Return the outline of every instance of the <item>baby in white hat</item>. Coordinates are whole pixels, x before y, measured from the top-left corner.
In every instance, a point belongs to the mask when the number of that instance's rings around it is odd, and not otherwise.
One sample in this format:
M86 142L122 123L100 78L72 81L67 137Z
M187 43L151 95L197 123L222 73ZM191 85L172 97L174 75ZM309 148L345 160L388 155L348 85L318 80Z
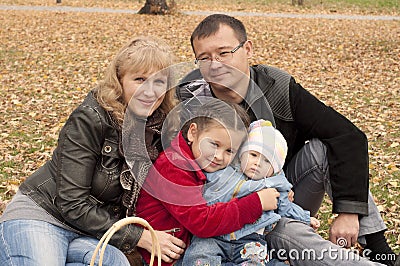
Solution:
M273 127L270 121L260 119L250 124L248 138L241 149L240 154L241 170L246 176L254 180L258 180L266 177L270 177L281 172L284 164L287 153L287 146L286 141L281 133Z

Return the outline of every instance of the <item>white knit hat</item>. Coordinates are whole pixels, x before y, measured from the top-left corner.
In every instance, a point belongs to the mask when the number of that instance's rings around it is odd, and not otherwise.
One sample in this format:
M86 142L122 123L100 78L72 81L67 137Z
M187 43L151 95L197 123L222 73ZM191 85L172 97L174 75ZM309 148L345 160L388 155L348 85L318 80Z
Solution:
M250 124L248 137L246 141L243 145L240 152L240 156L247 151L256 151L264 155L268 159L272 166L275 174L280 172L283 167L287 153L287 144L285 139L281 133L276 129L272 126L271 122L261 119L256 121L255 121Z

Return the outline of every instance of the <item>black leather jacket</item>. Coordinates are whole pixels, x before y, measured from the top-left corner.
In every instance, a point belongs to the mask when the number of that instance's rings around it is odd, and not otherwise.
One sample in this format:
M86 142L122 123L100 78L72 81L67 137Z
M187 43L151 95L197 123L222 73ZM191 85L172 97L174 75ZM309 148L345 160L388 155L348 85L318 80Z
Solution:
M84 234L100 238L116 221L125 216L125 210L121 203L122 189L119 178L124 159L118 152L119 132L113 125L110 115L99 105L91 91L80 106L73 111L59 134L58 144L52 155L52 159L34 173L21 184L20 189L23 194L27 195L48 212L63 223L76 229ZM119 230L113 237L110 243L125 252L130 252L136 245L144 229L136 226L130 225Z

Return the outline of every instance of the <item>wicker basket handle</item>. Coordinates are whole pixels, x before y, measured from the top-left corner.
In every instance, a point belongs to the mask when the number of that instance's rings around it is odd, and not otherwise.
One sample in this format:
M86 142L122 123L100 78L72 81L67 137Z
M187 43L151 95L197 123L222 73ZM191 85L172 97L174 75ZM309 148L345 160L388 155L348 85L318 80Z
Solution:
M161 250L159 242L156 234L154 230L146 220L142 218L138 217L128 217L120 220L113 224L103 236L98 243L94 252L91 259L90 266L95 266L93 265L101 247L101 250L99 260L99 266L102 266L103 257L104 255L105 249L109 241L114 233L124 226L130 224L139 224L145 227L150 231L152 239L152 250L151 255L150 266L152 266L154 262L154 254L157 253L158 262L158 266L161 266Z

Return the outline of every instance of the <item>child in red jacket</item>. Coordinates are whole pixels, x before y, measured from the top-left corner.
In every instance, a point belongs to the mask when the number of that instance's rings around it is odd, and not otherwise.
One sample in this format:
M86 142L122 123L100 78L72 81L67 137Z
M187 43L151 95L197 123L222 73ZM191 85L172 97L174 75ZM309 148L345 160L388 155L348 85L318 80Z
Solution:
M232 232L241 228L246 224L255 222L260 216L263 210L269 210L276 209L279 193L274 189L265 189L242 198L236 198L227 203L219 203L208 206L202 195L202 188L207 179L202 171L213 172L224 168L232 162L246 135L249 118L244 110L236 105L231 105L214 98L209 98L194 110L190 108L191 117L183 126L181 131L168 148L159 156L144 183L137 204L137 215L147 220L154 229L168 231L184 241L188 245L193 234L199 237L212 237ZM179 258L183 251L179 246L161 246L163 265L172 265ZM147 264L150 260L150 251L139 249Z

